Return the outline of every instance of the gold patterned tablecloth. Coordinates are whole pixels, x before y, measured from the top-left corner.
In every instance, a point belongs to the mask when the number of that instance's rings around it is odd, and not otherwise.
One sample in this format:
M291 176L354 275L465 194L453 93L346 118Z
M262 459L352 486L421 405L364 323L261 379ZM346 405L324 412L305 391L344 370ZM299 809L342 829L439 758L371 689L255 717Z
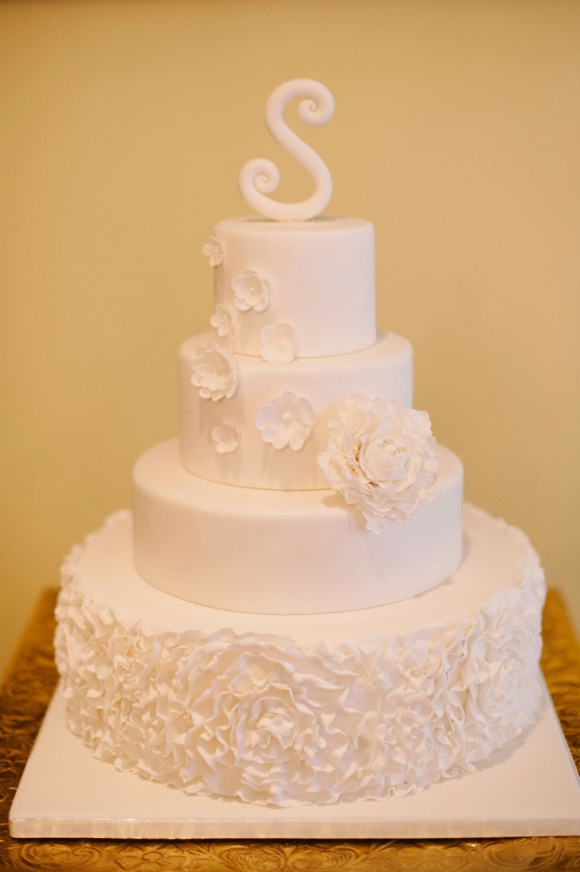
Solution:
M168 870L202 870L206 872L346 872L412 872L468 872L538 870L580 870L580 837L555 837L453 840L257 841L129 841L77 839L71 840L19 840L9 837L8 814L26 760L57 681L52 645L56 590L44 592L0 690L0 869L12 870L74 870L78 872L164 872ZM573 758L580 769L580 648L559 593L550 589L544 614L544 647L542 666Z

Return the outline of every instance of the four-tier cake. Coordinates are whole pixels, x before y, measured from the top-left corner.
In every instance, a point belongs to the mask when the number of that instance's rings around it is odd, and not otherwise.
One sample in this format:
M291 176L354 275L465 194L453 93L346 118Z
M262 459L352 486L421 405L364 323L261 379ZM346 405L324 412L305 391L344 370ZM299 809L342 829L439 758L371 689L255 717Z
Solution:
M314 194L302 203L284 204L269 198L280 174L268 160L249 161L239 174L242 194L259 216L224 220L215 227L204 249L215 275L215 309L210 332L185 341L179 355L180 430L178 438L150 448L135 464L133 513L117 512L66 559L58 608L57 661L66 692L68 725L100 759L187 792L265 804L322 803L412 793L442 779L468 773L533 722L539 700L540 621L545 587L538 558L523 533L463 502L463 469L458 457L435 441L427 412L413 409L412 347L405 338L375 330L374 227L366 220L320 216L332 193L330 174L318 155L285 125L283 108L296 97L301 121L321 125L333 114L333 96L318 82L296 79L277 88L266 103L266 122L274 138L313 175Z

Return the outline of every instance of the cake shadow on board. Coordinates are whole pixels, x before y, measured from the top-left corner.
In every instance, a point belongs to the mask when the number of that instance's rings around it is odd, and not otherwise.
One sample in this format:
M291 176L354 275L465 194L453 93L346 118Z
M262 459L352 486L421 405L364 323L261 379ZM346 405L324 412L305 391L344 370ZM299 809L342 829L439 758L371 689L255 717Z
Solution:
M266 123L274 139L311 174L315 192L304 202L288 204L270 198L280 174L269 160L250 160L239 173L242 196L259 215L220 221L203 247L215 280L215 308L209 333L186 340L179 354L180 436L149 449L135 464L133 513L119 512L65 559L57 614L56 657L64 688L68 727L103 761L190 794L274 807L301 804L321 805L411 795L441 780L475 773L499 749L508 756L537 717L542 697L539 667L544 579L537 555L522 532L463 502L463 467L458 457L435 441L427 412L413 409L412 347L406 339L376 330L373 225L362 218L319 217L331 198L332 178L322 159L285 124L284 109L296 98L299 121L312 126L328 122L334 109L332 94L318 82L301 78L279 86L266 101Z

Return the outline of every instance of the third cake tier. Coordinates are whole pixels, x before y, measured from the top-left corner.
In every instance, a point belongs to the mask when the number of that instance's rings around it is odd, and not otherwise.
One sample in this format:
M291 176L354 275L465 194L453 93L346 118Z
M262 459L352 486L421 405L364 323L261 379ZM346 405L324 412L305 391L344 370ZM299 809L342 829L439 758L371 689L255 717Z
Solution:
M285 614L294 613L337 612L386 604L424 593L450 576L460 563L462 554L462 464L452 452L438 445L439 489L435 498L420 505L414 518L389 525L379 536L367 529L360 513L349 510L333 490L280 491L234 487L204 480L186 471L179 462L177 439L156 445L140 457L134 469L134 543L136 568L153 586L191 602L238 611Z

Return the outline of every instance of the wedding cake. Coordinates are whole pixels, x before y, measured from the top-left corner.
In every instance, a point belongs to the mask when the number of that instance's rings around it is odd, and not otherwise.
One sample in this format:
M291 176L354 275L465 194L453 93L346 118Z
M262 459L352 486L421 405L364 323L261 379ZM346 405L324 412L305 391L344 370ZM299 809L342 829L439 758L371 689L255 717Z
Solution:
M266 105L266 122L273 137L313 175L315 193L302 203L286 204L270 199L280 174L271 161L251 160L240 172L241 193L258 215L219 222L203 250L215 275L215 309L210 332L186 340L179 353L180 437L151 448L135 463L133 512L118 512L65 559L57 613L56 656L66 696L68 725L101 760L186 792L276 806L403 795L469 772L532 724L540 700L539 665L544 580L537 556L523 533L463 502L463 470L458 457L435 441L427 412L412 408L412 347L405 338L375 330L374 227L365 220L321 216L333 190L329 171L318 155L285 125L283 108L296 97L301 121L315 125L328 121L334 109L330 91L312 80L293 80L274 90Z

